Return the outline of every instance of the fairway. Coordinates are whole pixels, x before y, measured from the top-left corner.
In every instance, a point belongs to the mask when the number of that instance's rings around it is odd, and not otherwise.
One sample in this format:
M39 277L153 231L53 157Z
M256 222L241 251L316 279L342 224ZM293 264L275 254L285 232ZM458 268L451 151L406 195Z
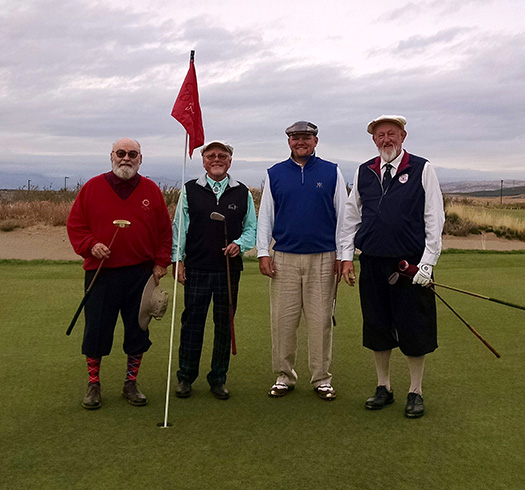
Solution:
M397 401L380 412L365 411L363 402L374 393L376 382L372 354L361 346L361 318L357 289L340 284L334 333L333 383L339 396L332 402L321 401L309 386L304 327L300 331L298 366L299 382L293 393L281 399L271 399L265 394L276 378L271 370L268 280L259 274L257 261L247 259L241 280L238 312L235 320L238 356L233 356L227 385L232 395L229 401L218 401L210 394L205 377L209 369L212 325L208 323L200 375L190 399L177 399L172 392L167 430L156 426L164 417L171 307L163 319L150 325L153 345L144 358L138 382L150 401L146 407L132 407L120 396L126 368L120 321L112 354L101 362L102 408L92 412L82 409L80 402L87 383L87 369L80 350L84 322L82 315L69 338L64 334L81 299L83 273L80 262L41 262L1 261L0 320L2 331L0 374L3 401L0 418L1 458L0 489L304 489L477 489L525 489L523 462L525 338L525 312L447 290L437 290L502 356L499 360L438 300L439 349L428 357L423 385L426 413L422 419L410 420L403 416L409 381L407 363L399 351L392 355L392 382ZM523 305L525 285L525 253L444 253L435 270L437 282ZM176 380L179 321L182 308L182 288L178 288L172 386ZM172 291L172 277L161 280L163 287Z

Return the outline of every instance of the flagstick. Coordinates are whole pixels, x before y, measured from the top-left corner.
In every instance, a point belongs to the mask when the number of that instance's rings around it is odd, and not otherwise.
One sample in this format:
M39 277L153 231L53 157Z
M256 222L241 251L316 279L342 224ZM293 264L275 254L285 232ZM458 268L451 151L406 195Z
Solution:
M186 131L185 146L183 164L181 190L179 195L177 211L179 212L178 231L176 254L176 259L174 283L173 296L173 304L171 322L169 353L167 379L165 410L164 422L156 425L162 428L167 428L173 424L168 422L169 401L171 378L171 371L173 352L174 326L175 324L176 299L179 267L179 256L181 233L183 223L182 222L183 216L182 211L183 205L184 189L186 162L189 136Z

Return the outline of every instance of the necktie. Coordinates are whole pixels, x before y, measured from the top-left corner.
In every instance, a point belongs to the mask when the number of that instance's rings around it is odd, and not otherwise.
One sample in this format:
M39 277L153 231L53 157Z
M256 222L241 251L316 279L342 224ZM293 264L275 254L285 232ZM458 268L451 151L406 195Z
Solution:
M393 166L389 164L385 164L385 171L383 176L382 185L385 191L388 187L392 179L391 172L391 168L392 170Z

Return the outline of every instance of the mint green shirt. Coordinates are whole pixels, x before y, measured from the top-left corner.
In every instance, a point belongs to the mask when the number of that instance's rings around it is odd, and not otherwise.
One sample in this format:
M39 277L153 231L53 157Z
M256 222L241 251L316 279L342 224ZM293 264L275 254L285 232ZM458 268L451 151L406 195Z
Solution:
M190 221L187 198L184 185L182 196L179 200L172 226L173 232L171 262L183 260L185 253L186 237L189 227ZM248 191L247 206L247 212L243 222L243 231L240 237L232 242L240 247L241 254L255 247L257 222L253 197L250 191ZM228 176L218 183L212 179L206 173L205 177L200 177L197 184L204 185L208 183L216 195L218 201L230 183L230 177ZM177 246L179 237L179 222L181 213L178 205L182 205L182 223L180 237L180 246ZM238 185L234 179L231 179L231 185Z

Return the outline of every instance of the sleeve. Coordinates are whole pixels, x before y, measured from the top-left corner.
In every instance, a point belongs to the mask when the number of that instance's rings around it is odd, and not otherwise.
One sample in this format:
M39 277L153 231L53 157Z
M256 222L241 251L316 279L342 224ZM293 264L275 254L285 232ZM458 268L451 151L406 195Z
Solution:
M441 253L442 243L442 233L445 220L444 207L442 194L437 176L433 167L427 161L422 173L422 184L425 191L425 208L424 212L425 230L425 249L420 262L435 266Z
M241 254L251 249L255 246L257 225L257 221L253 197L250 191L248 189L247 206L247 212L243 224L243 230L240 237L232 242L239 245Z
M355 248L354 241L355 235L359 229L361 224L361 216L362 206L358 186L359 167L354 174L353 185L350 193L346 201L345 206L344 216L340 239L341 245L341 259L344 261L352 261L354 256Z
M153 183L157 194L159 203L157 215L158 243L158 247L155 253L155 264L166 268L170 263L170 255L172 244L172 231L171 222L168 209L163 195L160 189Z
M82 188L74 202L68 216L66 224L68 236L74 251L83 258L87 258L91 257L91 249L98 241L93 234L88 224L88 219L86 214L89 207L84 204L88 183L86 183Z
M334 195L334 206L336 214L336 240L337 254L336 256L337 260L341 260L342 249L341 238L342 233L341 232L344 218L345 204L347 197L347 191L345 182L341 170L337 166L337 176L336 189Z
M188 231L190 219L188 209L188 205L185 186L184 185L182 195L179 200L176 210L172 226L172 244L171 261L175 262L183 260L185 253L186 236ZM182 220L182 224L180 224Z
M269 256L269 250L272 238L275 215L274 202L271 190L270 179L269 174L267 174L262 194L257 225L257 238L256 240L258 253L257 257Z

